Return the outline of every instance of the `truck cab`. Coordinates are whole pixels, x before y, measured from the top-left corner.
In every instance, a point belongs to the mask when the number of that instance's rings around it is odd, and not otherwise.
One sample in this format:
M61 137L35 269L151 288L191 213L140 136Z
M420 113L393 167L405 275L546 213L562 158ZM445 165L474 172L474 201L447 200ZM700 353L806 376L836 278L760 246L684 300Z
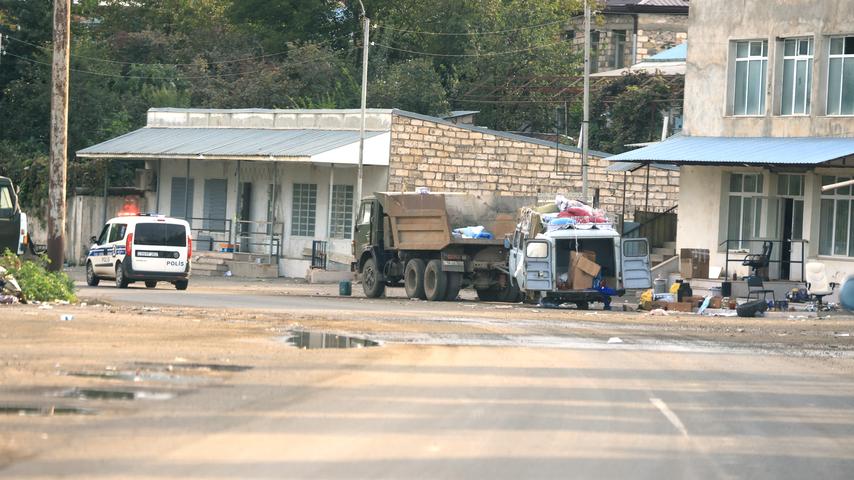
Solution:
M19 255L25 255L29 240L27 224L27 217L25 213L21 212L18 202L17 192L14 185L10 179L6 177L0 177L0 255L7 249L13 253Z
M652 287L651 279L648 240L641 238L623 239L611 224L580 224L573 227L540 232L538 226L539 220L535 215L532 221L529 214L527 219L523 216L510 242L510 267L514 280L529 299L555 306L565 303L575 303L579 309L587 309L592 302L602 302L608 310L612 296L620 296L628 289L647 289Z

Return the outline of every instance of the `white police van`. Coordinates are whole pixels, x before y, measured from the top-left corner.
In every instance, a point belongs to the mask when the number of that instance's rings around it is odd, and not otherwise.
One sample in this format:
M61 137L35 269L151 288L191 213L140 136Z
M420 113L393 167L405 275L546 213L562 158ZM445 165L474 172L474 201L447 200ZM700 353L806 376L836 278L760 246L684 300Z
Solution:
M154 288L158 281L170 282L179 290L185 290L188 286L191 268L192 246L190 225L186 221L155 214L139 214L127 216L119 216L108 221L98 237L90 238L93 244L89 251L86 264L87 285L97 286L103 278L115 279L117 288L125 288L131 283L144 280L146 288Z

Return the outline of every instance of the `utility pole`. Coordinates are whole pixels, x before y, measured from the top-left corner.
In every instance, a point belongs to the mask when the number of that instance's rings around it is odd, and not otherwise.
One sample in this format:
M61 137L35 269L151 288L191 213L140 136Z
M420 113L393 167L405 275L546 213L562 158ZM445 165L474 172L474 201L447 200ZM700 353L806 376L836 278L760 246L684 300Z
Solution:
M370 21L366 14L364 6L361 0L359 2L361 7L363 19L363 44L362 67L361 108L358 166L356 192L354 204L353 225L354 233L358 220L356 217L360 207L362 198L363 176L364 147L365 137L366 115L366 103L368 72L368 58L370 41L369 37Z
M64 261L66 212L67 148L67 126L69 98L70 24L71 0L54 0L51 118L49 198L47 252L51 261L49 268L54 271L62 269Z
M590 46L591 36L590 32L591 14L589 0L584 0L584 33L585 37L584 44L584 67L583 90L583 109L582 132L582 196L584 203L588 202L588 157L589 150L588 146L589 140L589 100L590 78Z

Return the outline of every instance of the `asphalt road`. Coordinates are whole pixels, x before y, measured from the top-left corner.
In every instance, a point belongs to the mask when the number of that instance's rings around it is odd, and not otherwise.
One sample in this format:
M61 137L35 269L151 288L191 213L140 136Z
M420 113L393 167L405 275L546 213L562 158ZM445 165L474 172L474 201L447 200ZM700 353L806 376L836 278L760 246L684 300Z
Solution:
M31 309L31 318L5 319L0 355L0 385L16 382L17 388L0 387L0 398L46 399L59 383L68 386L178 392L166 400L84 400L76 403L99 411L93 416L0 418L0 478L21 479L62 478L96 479L159 478L192 479L355 478L769 478L851 478L854 462L854 360L851 356L828 356L717 347L665 349L642 343L627 329L624 343L609 343L605 327L589 324L585 343L551 344L552 338L568 338L555 327L544 334L547 321L490 322L463 304L277 295L278 287L241 294L217 286L191 291L100 288L80 290L81 297L108 299L112 302L187 307L180 312L136 307L81 309L75 321L56 323L56 310ZM377 347L341 350L302 350L282 341L281 327L294 311L370 316L387 331L396 331L396 341ZM141 382L57 377L59 369L121 370L123 362L145 359L173 362L179 368L169 373L183 379L182 361L213 361L254 367L195 383L142 377ZM399 321L405 313L456 312L468 308L473 323ZM465 338L466 332L494 333L500 339L524 338L526 343L448 342L448 338ZM227 307L281 312L257 318L249 313L221 312ZM312 330L331 324L302 316L304 326ZM47 447L31 447L24 440L41 435ZM411 345L406 342L434 338L438 344Z
M591 351L390 346L348 351L294 351L265 366L235 375L226 385L151 404L132 415L85 422L69 427L71 442L0 471L2 478L238 478L242 479L305 478L739 478L850 478L854 463L854 381L813 360L743 356L616 351Z

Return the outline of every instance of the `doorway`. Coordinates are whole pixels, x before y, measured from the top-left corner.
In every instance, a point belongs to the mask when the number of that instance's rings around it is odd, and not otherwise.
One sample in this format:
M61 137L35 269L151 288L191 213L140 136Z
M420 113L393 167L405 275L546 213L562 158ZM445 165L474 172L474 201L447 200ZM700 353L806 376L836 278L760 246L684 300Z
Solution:
M780 268L780 279L789 279L791 270L791 262L793 230L794 200L790 198L783 198L782 219L782 226Z
M239 251L244 252L251 252L251 225L249 222L251 219L252 195L252 182L241 182L238 194L238 221Z

